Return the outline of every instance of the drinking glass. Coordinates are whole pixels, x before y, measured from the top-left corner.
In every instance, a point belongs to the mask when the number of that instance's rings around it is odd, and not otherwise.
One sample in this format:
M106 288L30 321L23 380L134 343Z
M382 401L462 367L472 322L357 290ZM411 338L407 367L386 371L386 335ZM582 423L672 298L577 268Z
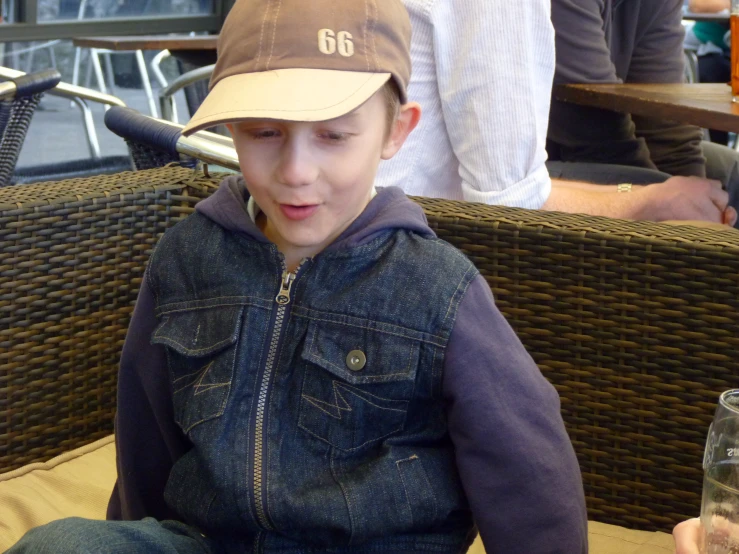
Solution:
M713 421L709 429L703 461L704 477L701 513L701 521L703 529L703 541L702 550L703 554L739 554L739 389L725 391L720 397Z

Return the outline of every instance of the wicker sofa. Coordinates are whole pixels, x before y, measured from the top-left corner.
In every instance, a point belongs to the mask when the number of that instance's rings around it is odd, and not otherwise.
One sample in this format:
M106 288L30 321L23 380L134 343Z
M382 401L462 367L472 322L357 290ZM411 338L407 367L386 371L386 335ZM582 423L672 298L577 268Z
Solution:
M665 531L699 511L703 441L720 391L737 386L739 333L739 233L496 207L432 199L418 199L438 234L465 252L485 275L501 308L544 373L560 393L564 418L581 464L590 520L645 531ZM0 499L4 482L50 467L46 461L92 443L108 447L108 469L114 473L111 435L114 411L117 362L146 260L159 235L215 189L220 177L172 166L159 169L0 189L0 445ZM10 505L0 500L0 545L11 510L30 513L22 492ZM647 534L633 535L633 542L653 540ZM662 534L660 549L648 552L669 552ZM108 499L103 479L100 507Z

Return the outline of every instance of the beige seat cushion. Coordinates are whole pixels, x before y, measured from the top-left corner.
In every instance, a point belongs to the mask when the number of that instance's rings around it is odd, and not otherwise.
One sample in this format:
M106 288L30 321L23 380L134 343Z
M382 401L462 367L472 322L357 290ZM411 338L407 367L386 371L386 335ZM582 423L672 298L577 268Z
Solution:
M664 533L632 530L617 526L592 521L588 523L589 549L589 554L675 554L674 544L671 535ZM479 535L467 554L485 554Z
M45 463L32 464L11 472L0 475L0 552L4 551L15 543L28 529L65 517L76 516L93 519L103 519L109 498L116 479L115 448L113 437L109 436L94 443L64 454ZM629 530L621 527L589 521L590 554L674 554L673 540L669 534ZM485 554L479 536L468 554Z
M4 551L20 539L28 529L65 517L76 516L93 519L103 519L116 478L115 445L112 435L83 447L63 454L47 462L30 464L11 472L0 474L0 553Z

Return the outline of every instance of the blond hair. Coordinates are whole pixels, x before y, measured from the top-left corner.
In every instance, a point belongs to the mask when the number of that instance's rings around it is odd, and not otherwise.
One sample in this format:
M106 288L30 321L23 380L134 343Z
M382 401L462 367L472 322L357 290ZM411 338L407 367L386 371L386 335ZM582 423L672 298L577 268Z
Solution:
M381 88L386 107L386 124L385 139L388 139L399 113L401 103L400 102L400 92L398 86L393 78L390 78L385 84L382 89Z

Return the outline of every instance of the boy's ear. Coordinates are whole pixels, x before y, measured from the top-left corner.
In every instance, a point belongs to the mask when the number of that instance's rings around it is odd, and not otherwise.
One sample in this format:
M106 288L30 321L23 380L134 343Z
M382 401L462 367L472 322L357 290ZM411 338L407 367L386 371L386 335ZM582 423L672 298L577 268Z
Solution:
M400 107L398 116L395 121L386 141L382 151L381 158L386 160L393 157L401 147L409 135L417 125L421 116L421 108L419 104L415 102L409 102Z

